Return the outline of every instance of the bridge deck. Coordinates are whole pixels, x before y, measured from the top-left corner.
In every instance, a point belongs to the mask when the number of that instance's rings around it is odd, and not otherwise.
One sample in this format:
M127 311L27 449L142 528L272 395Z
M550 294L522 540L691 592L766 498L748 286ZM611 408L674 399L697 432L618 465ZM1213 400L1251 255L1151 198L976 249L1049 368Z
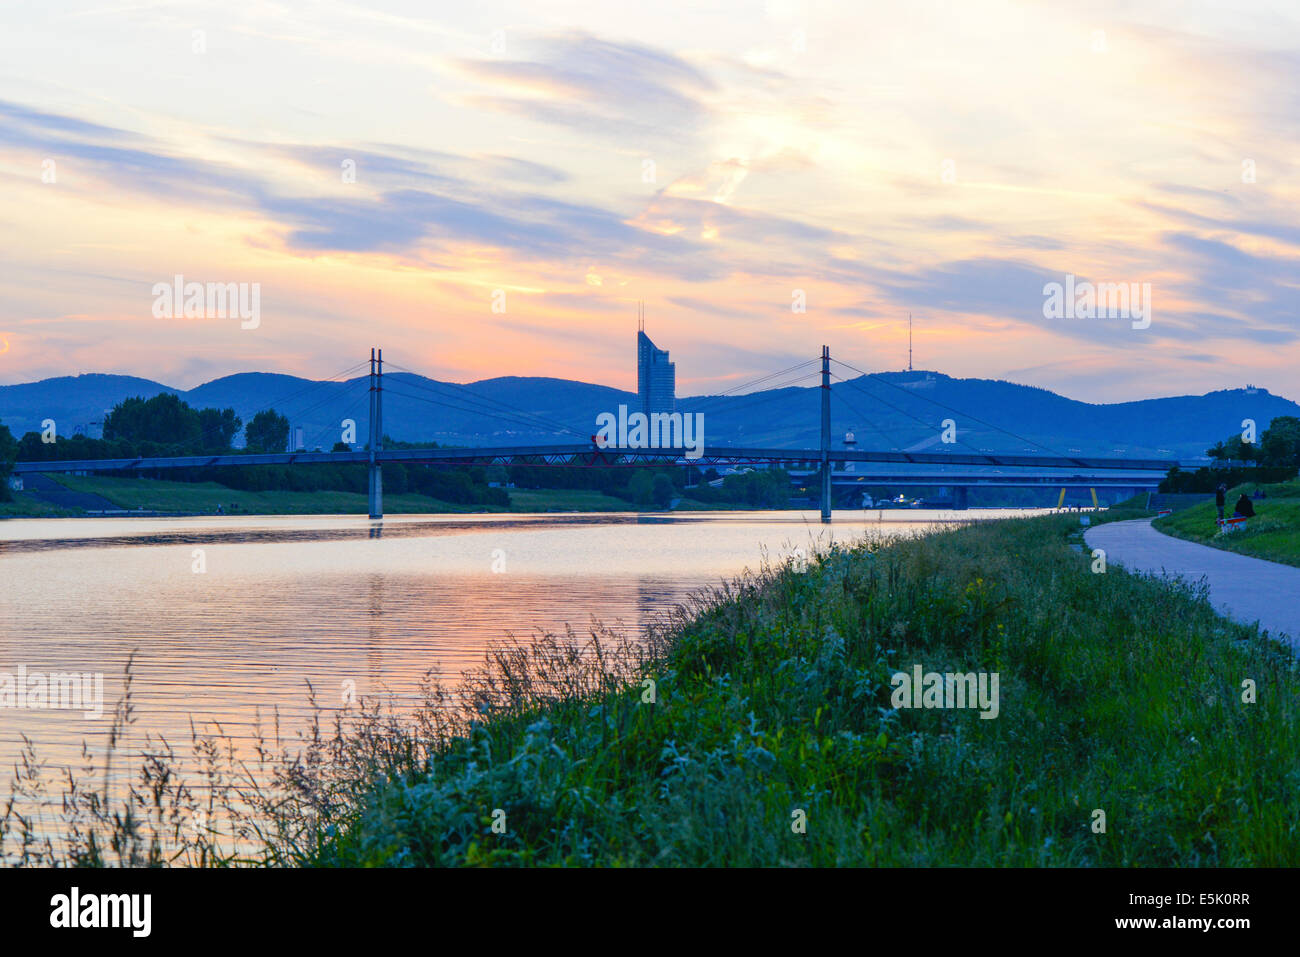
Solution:
M576 467L634 467L654 462L701 466L766 465L800 470L820 468L821 452L814 449L773 449L706 446L696 458L687 458L681 449L629 449L599 448L589 445L383 450L376 453L378 463L402 463L456 466L529 464ZM833 450L828 457L839 469L849 463L876 463L919 466L957 466L1008 469L1051 469L1084 472L1120 470L1163 474L1179 462L1162 460L1073 457L957 452L895 452L859 450ZM95 460L23 461L15 463L15 473L125 471L146 471L189 468L265 465L368 463L367 451L335 452L264 453Z

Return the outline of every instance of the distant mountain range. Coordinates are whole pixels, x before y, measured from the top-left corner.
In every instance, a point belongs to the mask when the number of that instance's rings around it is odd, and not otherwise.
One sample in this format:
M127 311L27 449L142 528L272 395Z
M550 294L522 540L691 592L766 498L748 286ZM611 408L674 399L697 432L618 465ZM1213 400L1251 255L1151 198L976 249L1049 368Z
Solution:
M851 430L860 449L1028 451L1191 459L1202 457L1206 448L1240 430L1243 419L1254 419L1261 432L1276 415L1300 416L1300 405L1262 389L1240 389L1111 404L1092 404L1069 399L1044 389L997 380L957 379L935 372L889 372L832 383L832 424L837 446ZM383 431L398 440L468 446L584 443L596 430L596 416L624 404L635 410L636 394L589 383L542 377L500 377L467 384L446 383L406 372L384 375ZM367 377L341 381L316 381L272 373L243 373L220 378L187 391L131 376L89 374L0 387L0 419L16 436L41 429L42 419L54 419L60 434L84 433L98 437L105 412L126 397L174 393L194 407L233 407L246 423L259 409L274 408L303 430L306 446L328 449L341 437L343 419L355 420L357 441L366 442ZM818 444L820 403L818 387L786 387L741 395L680 397L678 411L703 413L706 444L811 448ZM946 418L956 422L958 445L939 442Z

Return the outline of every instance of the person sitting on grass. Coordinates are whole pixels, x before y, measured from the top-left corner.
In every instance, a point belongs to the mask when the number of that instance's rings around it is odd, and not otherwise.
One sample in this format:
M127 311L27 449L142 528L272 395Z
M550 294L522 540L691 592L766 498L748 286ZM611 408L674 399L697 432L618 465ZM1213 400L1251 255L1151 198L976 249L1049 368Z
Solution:
M1234 516L1245 517L1254 517L1255 513L1252 501L1244 492L1239 498L1234 509Z

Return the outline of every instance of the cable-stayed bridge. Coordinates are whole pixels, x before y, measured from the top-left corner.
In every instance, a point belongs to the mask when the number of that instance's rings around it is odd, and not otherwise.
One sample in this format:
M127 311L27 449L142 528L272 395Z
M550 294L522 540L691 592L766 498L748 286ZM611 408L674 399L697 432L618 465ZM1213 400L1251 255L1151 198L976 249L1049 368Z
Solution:
M660 465L711 468L781 468L796 476L820 479L822 520L831 521L832 486L872 484L896 487L943 487L951 489L956 507L965 507L966 490L972 487L1041 487L1074 488L1154 489L1176 460L1097 457L1065 454L922 395L909 395L940 407L948 414L951 451L934 452L833 446L830 423L830 402L835 397L870 427L874 418L852 404L831 385L834 378L850 392L856 383L832 371L832 362L865 377L874 375L833 359L824 345L819 370L805 371L820 360L813 359L706 399L687 414L707 414L710 403L784 376L799 375L782 386L820 375L820 443L816 449L752 448L724 445L621 447L539 414L484 397L450 396L422 383L402 380L398 390L385 385L382 350L372 350L367 387L369 438L364 451L245 453L82 460L19 461L14 473L151 473L165 470L261 465L366 464L369 471L369 515L382 518L382 466L386 463L451 467L509 465L576 468L630 468ZM583 439L566 444L413 449L382 449L384 392L410 399ZM967 448L958 436L957 423L977 423L1044 451L1040 454L1012 454ZM862 394L934 430L934 424L860 388ZM334 380L336 376L277 399L277 403L310 396L311 391Z

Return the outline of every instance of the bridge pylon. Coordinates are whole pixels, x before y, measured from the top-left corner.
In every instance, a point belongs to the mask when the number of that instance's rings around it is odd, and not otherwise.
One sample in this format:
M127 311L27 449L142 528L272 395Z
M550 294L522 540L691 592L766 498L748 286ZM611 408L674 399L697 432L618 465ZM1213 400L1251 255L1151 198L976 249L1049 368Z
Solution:
M382 444L382 349L371 348L371 358L369 404L368 509L370 519L383 519L382 468L376 456Z
M830 457L831 441L830 399L830 355L828 346L823 345L822 355L821 416L820 445L821 479L821 523L831 523L832 474Z

